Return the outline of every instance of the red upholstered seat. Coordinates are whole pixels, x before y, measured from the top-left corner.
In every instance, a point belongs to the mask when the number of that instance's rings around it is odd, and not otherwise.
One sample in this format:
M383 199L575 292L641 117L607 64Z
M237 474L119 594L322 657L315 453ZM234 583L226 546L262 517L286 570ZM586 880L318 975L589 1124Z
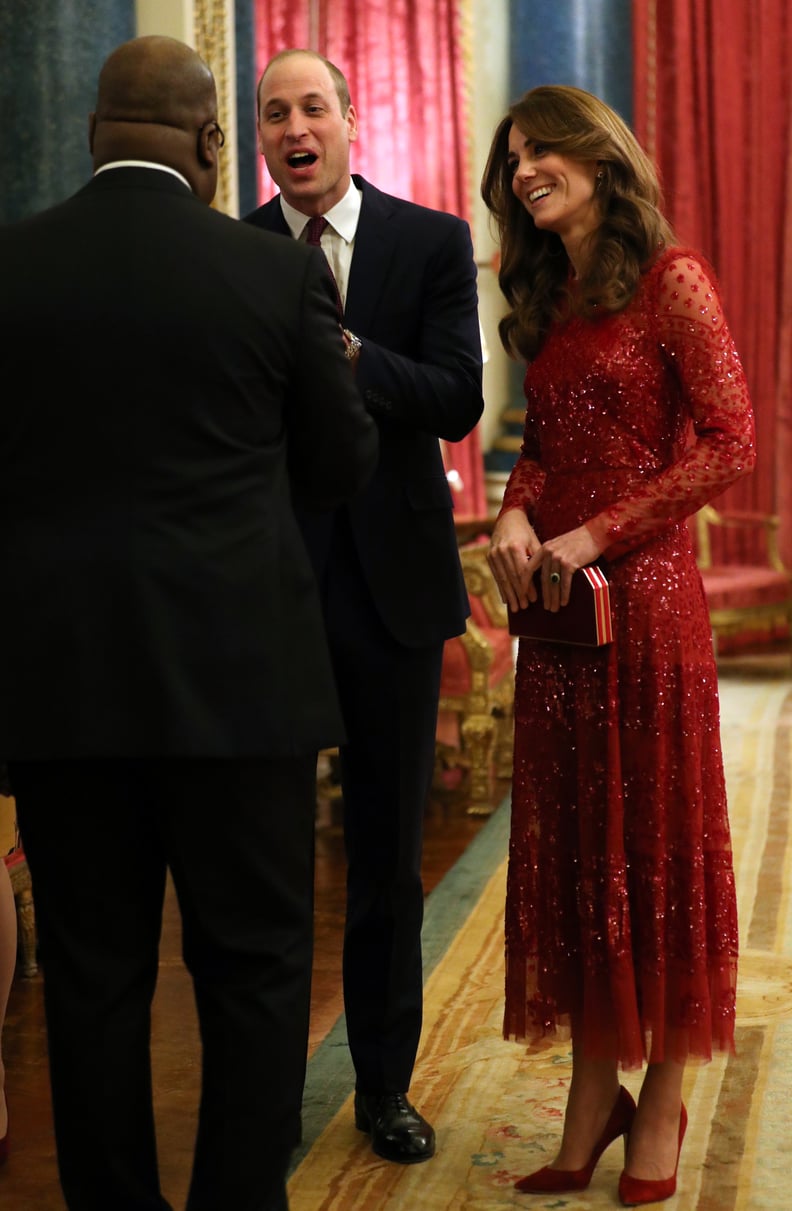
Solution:
M711 611L729 608L747 610L775 603L785 604L789 601L790 583L787 574L768 569L753 567L718 565L705 570L704 577L707 598Z
M471 619L492 648L492 658L487 671L489 688L494 691L502 680L513 672L513 650L511 637L503 626L493 627L485 608L479 598L471 597ZM455 697L469 694L472 686L472 670L468 652L461 636L447 641L444 650L441 683L443 695Z
M20 846L10 854L5 856L3 859L10 873L15 868L20 866L26 861L24 852Z
M743 643L783 637L792 638L792 578L780 559L777 542L779 519L775 516L743 511L720 511L707 504L691 520L697 548L697 557L710 613L710 618L717 649L722 652ZM731 562L713 558L713 537L720 528L738 531L743 539L743 555Z

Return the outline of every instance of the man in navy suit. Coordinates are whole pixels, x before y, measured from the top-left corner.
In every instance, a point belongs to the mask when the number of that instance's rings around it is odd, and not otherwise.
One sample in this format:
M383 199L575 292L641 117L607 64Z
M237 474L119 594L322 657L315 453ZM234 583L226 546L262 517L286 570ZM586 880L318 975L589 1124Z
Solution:
M168 1211L157 1172L148 1036L167 869L172 875L182 912L184 957L193 979L203 1047L202 1093L188 1211L285 1211L287 1162L299 1137L310 998L316 747L339 742L342 727L315 576L295 517L293 499L332 509L363 485L374 469L378 435L355 387L339 332L332 279L322 254L262 233L210 209L222 140L212 73L190 48L170 38L139 38L116 49L103 67L89 135L96 176L71 200L0 233L4 288L0 299L5 371L16 386L0 402L0 760L7 760L33 880L44 976L55 1125L62 1185L70 1211Z
M340 506L328 520L304 510L299 515L320 580L326 624L347 734L341 760L348 884L344 961L344 987L348 1037L356 1074L355 1118L358 1128L371 1133L374 1152L390 1160L408 1164L429 1159L435 1150L434 1130L407 1099L421 1028L422 823L432 769L443 641L464 631L468 603L459 562L450 495L437 439L460 440L475 426L483 407L475 267L469 230L462 220L382 193L349 171L350 147L357 137L357 120L343 73L317 53L296 50L279 53L264 70L258 93L259 144L281 195L248 216L248 222L298 240L319 238L337 281L346 346L365 404L379 426L380 454L376 474L356 501ZM307 220L328 220L320 235Z

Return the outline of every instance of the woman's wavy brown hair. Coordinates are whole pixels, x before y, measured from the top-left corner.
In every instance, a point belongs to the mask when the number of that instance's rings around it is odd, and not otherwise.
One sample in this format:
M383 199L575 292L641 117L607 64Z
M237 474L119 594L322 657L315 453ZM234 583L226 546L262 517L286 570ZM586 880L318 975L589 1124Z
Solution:
M673 242L673 234L660 209L661 196L656 169L620 116L594 95L572 86L544 86L533 88L512 105L495 132L480 192L496 223L501 241L499 284L512 309L499 324L500 337L508 353L531 360L537 354L550 324L570 308L584 315L621 311L634 296L641 275L651 264L663 246ZM596 163L603 176L596 182L602 222L589 237L585 267L574 297L568 290L570 263L559 235L536 227L529 213L513 193L508 143L513 124L530 140L579 162Z

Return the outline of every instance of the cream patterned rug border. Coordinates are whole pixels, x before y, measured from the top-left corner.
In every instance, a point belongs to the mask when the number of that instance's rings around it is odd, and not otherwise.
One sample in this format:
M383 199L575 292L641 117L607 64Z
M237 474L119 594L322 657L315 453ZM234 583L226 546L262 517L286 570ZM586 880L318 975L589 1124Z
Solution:
M439 1153L428 1165L398 1167L374 1158L366 1137L354 1129L350 1097L332 1118L294 1174L289 1187L291 1211L492 1211L503 1206L570 1211L613 1207L622 1154L618 1146L606 1153L588 1190L578 1195L527 1198L513 1191L514 1178L550 1160L559 1134L570 1071L569 1047L559 1047L534 1055L501 1040L503 969L502 916L506 869L505 852L470 914L426 983L424 1036L413 1085L414 1100L437 1127ZM788 664L755 667L737 662L721 675L721 718L735 855L742 941L738 1006L737 1054L688 1070L684 1092L691 1123L681 1158L678 1194L664 1205L671 1211L788 1211L790 1202L787 1158L789 1082L792 1071L792 851L789 817L791 775L792 687ZM623 1082L635 1091L639 1078L629 1073Z

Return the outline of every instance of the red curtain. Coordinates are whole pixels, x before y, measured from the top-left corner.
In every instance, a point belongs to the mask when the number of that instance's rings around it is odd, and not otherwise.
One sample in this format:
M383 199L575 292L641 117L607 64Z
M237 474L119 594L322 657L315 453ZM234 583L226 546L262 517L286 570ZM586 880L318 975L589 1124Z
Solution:
M792 567L792 308L792 10L787 0L633 0L634 54L634 115L636 132L660 168L669 216L681 241L700 249L713 263L722 288L725 310L747 373L756 414L758 458L756 473L732 487L719 504L780 514L783 555Z
M255 6L257 78L272 55L291 46L315 49L340 67L347 77L361 132L352 149L352 168L383 190L429 207L451 212L469 221L471 204L466 136L466 93L460 0L369 0L363 5L351 0L258 0ZM443 445L444 462L449 472L458 516L483 515L486 511L483 466L477 429L464 442ZM271 197L276 191L262 159L259 189L261 202Z

